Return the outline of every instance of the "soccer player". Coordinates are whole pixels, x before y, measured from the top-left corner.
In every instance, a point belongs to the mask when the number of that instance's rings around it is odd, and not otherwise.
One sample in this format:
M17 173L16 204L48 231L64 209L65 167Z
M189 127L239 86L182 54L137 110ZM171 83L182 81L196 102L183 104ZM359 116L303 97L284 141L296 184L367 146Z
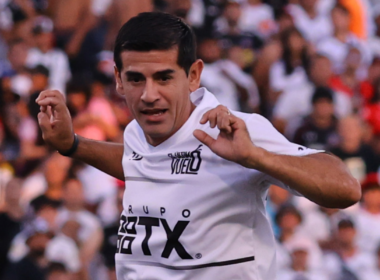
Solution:
M86 162L126 182L116 257L116 269L119 280L155 279L159 280L202 279L235 280L240 279L271 280L275 279L275 240L265 213L265 200L269 184L273 183L301 195L325 207L347 207L357 202L361 197L360 185L348 172L343 163L334 156L288 142L267 120L259 115L231 112L217 101L213 95L204 88L199 88L203 62L195 58L196 48L193 32L182 20L168 14L158 13L143 13L128 21L120 30L116 40L114 54L117 91L124 96L129 108L135 119L126 128L124 134L124 145L90 140L74 134L70 117L63 95L56 91L43 91L36 101L41 107L39 121L45 141L63 154Z

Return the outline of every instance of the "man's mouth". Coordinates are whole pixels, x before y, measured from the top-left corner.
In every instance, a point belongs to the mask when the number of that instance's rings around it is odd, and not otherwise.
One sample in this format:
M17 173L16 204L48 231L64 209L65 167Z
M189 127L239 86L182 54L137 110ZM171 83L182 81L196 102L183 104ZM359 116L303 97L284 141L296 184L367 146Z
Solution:
M141 113L148 116L160 116L164 114L168 109L144 109L146 110L142 110Z

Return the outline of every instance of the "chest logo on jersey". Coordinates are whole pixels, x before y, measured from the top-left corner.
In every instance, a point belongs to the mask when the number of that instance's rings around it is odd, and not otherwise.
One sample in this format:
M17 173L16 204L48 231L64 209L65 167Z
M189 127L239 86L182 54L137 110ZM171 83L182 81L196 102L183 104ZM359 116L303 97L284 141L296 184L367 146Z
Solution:
M202 160L201 157L201 153L202 149L200 148L204 145L200 144L195 150L191 151L180 152L170 153L168 155L172 160L171 166L171 170L172 170L171 174L188 174L197 175L201 165Z
M143 159L143 157L135 152L133 151L132 157L128 160L130 160L139 161Z
M121 217L119 230L118 232L117 253L132 255L132 245L136 238L138 233L143 234L143 231L137 231L137 227L145 227L145 236L141 243L142 253L146 256L153 256L149 244L149 240L151 239L158 238L153 236L155 232L154 228L163 228L167 237L166 243L162 250L161 255L162 258L169 258L172 252L176 251L178 255L181 259L194 259L186 250L179 239L190 222L186 220L178 220L172 229L166 219L162 217L160 218L148 216L128 216L122 215ZM190 210L186 209L182 211L182 215L185 219L189 218L191 214ZM166 209L162 207L160 209L161 216L165 215ZM148 206L143 207L145 213L149 214ZM133 214L132 207L130 204L129 209L129 214Z

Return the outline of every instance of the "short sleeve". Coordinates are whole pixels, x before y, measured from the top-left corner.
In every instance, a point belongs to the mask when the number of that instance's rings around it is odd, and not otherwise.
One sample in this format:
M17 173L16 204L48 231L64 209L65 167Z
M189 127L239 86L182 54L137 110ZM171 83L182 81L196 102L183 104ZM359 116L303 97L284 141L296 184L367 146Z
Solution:
M253 144L266 150L273 153L285 155L298 156L304 156L324 152L323 150L310 149L300 145L293 143L288 140L280 133L279 133L267 119L257 114L252 114L246 121L247 128L250 134L251 139ZM300 195L285 184L269 175L265 175L263 181L267 181L269 184L273 184L290 191L294 194Z

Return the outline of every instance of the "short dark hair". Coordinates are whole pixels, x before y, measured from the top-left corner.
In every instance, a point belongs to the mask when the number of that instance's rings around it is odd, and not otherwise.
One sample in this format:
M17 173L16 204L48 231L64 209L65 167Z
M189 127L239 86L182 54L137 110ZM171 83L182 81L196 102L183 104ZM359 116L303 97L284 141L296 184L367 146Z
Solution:
M350 15L350 11L347 8L347 7L340 3L337 3L333 8L334 11L336 9L341 11L347 15Z
M179 66L185 70L187 75L191 66L196 61L196 43L195 36L191 28L178 17L166 13L154 12L148 12L144 13L141 13L137 16L132 18L122 26L116 38L114 50L114 59L117 69L122 70L121 52L125 50L146 52L153 50L168 50L174 47L178 47L178 58L177 62Z
M341 219L343 220L339 221L338 225L338 229L354 228L355 228L355 226L352 220L348 219Z
M281 206L277 213L276 212L275 219L276 222L279 226L280 221L285 215L289 214L293 215L297 217L300 223L302 223L303 219L301 212L293 205L289 204L284 204L286 205Z
M47 274L49 275L55 272L67 273L67 271L66 267L63 263L59 262L50 262L47 269Z
M334 102L334 98L333 96L334 94L332 90L328 87L317 87L314 92L312 98L312 104L314 104L320 100L322 99L326 99L330 101L332 103Z

